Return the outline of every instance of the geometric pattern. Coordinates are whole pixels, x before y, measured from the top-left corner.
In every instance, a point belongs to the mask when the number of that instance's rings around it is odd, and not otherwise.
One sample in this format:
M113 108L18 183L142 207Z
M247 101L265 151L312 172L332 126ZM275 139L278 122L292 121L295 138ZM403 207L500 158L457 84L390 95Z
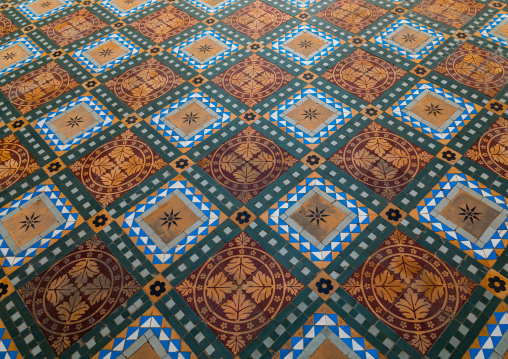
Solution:
M448 25L458 29L465 25L468 22L483 9L487 5L471 0L458 0L450 2L443 0L424 0L416 5L411 11L424 15Z
M424 198L410 214L423 224L460 249L486 266L491 267L499 258L508 244L508 221L504 215L499 221L495 221L493 230L488 233L483 245L479 245L456 229L450 228L450 225L444 224L442 219L436 217L435 209L439 206L440 202L444 200L457 189L465 188L478 194L483 200L498 206L504 210L508 210L508 199L479 182L466 175L457 170L452 168L431 191Z
M317 14L319 18L326 20L333 24L353 33L358 33L382 16L387 13L387 10L364 0L338 0Z
M204 93L196 91L188 94L166 107L151 116L148 123L181 151L185 151L195 147L198 144L217 132L232 120L232 114L224 107L214 101ZM195 100L199 101L205 106L216 114L217 118L213 123L207 124L195 134L186 135L176 128L172 128L164 120L165 117L181 108L187 103Z
M207 14L214 14L218 12L223 10L233 4L239 0L224 0L220 1L200 0L184 0ZM211 5L215 3L217 5ZM158 0L151 0L156 1Z
M190 37L186 40L176 45L171 48L171 53L181 60L184 63L197 70L205 70L230 56L242 48L242 47L227 37L214 30L205 30ZM217 42L222 45L225 49L212 57L207 59L206 61L200 61L197 59L190 53L185 50L186 48L202 39L210 37L215 38Z
M508 47L508 40L505 35L497 32L497 28L502 28L507 21L508 17L508 13L501 12L496 15L485 25L477 31L476 35L491 40L491 41L504 47Z
M486 325L482 329L479 336L474 341L469 350L470 358L490 358L492 355L495 349L501 341L504 335L508 330L508 311L507 304L501 302L498 307L488 321Z
M306 348L317 339L326 327L334 334L356 354L361 358L377 359L382 357L380 353L369 343L341 318L324 304L318 311L316 311L302 327L279 352L280 359L286 359L299 358L304 353Z
M321 0L282 0L288 4L293 6L300 10L304 10L319 2Z
M35 172L40 168L37 162L27 149L22 145L17 137L13 134L4 137L0 141L0 189L6 189Z
M158 2L158 0L147 0L139 2L136 6L129 9L130 10L125 10L116 6L113 2L115 0L101 0L100 5L106 9L113 14L119 17L125 17L131 15L148 7ZM126 4L131 4L134 2L123 2Z
M53 230L38 240L31 244L28 248L15 256L2 234L0 234L0 266L6 272L12 272L43 251L82 223L83 219L75 208L59 189L49 179L45 182L26 192L21 196L0 208L0 222L5 217L17 210L32 199L41 195L47 197L54 205L56 210L63 216L63 223Z
M22 358L18 351L18 350L13 340L2 321L0 321L0 352L5 359L18 359Z
M15 70L16 69L21 67L34 61L42 56L44 52L40 47L28 37L23 36L8 42L0 46L0 53L2 53L8 49L15 46L16 44L19 46L24 47L29 51L29 56L21 60L14 63L6 68L0 69L0 77Z
M370 41L379 45L401 56L409 59L418 62L427 56L446 40L450 36L434 30L424 25L420 24L408 19L401 18L384 29L373 37ZM390 40L391 34L397 33L397 30L402 28L407 28L416 30L426 34L430 38L426 42L414 50L408 49L400 46L400 44Z
M270 47L276 52L281 54L299 64L305 66L314 65L337 49L341 44L340 39L321 30L311 25L300 25L288 33L271 43ZM309 55L301 55L298 51L288 48L286 44L293 41L299 37L302 33L306 33L315 38L321 40L324 44L318 49Z
M115 118L113 113L92 96L81 96L60 107L54 111L49 112L46 116L40 118L34 125L35 130L40 134L42 139L57 153L64 153L69 151L90 138L94 136L113 124ZM86 104L91 110L100 117L101 121L77 136L69 140L59 137L54 127L50 125L54 119L59 117L59 115L67 113L75 108L83 105Z
M72 54L73 58L81 65L92 73L103 73L108 69L112 68L126 61L130 58L133 57L139 53L140 48L119 33L113 33L79 49ZM117 57L113 60L105 63L101 66L95 61L94 61L87 55L87 51L98 47L107 42L117 43L127 50L123 56Z
M44 11L44 3L40 6L43 11L42 13L38 11L33 9L31 5L35 5L35 4L40 2L40 0L29 0L24 2L23 2L16 5L17 10L18 10L30 20L39 20L48 17L74 5L76 3L72 0L59 0L56 2L60 3L60 6L54 7L47 11Z
M152 333L168 354L170 358L187 359L191 359L192 353L185 343L171 327L167 321L154 306L143 315L137 319L124 331L99 352L98 359L113 359L118 357L125 351L138 342Z
M167 183L134 207L130 209L122 216L118 220L124 230L140 250L153 264L170 264L187 252L191 248L214 230L223 220L221 213L210 201L205 198L203 194L182 177L178 177ZM197 209L203 213L202 222L199 226L184 236L182 240L172 247L167 250L161 249L150 237L143 229L138 222L140 216L152 207L168 196L178 192L182 193Z
M329 137L343 126L347 122L356 115L356 111L350 107L342 103L316 88L309 86L299 91L270 111L270 121L286 132L311 148L323 142ZM314 98L326 104L339 112L339 116L330 121L325 121L324 125L320 126L316 129L312 131L296 123L286 116L286 112L292 109L294 105L307 98Z
M436 140L442 143L447 143L465 126L473 119L476 114L480 111L481 107L463 98L458 96L447 90L437 86L424 80L422 80L410 89L395 105L391 106L388 112L396 118ZM448 124L445 123L445 127L436 129L435 126L431 126L425 119L415 118L407 107L416 99L429 92L431 92L461 107L460 111L462 111L456 118L454 114L454 120Z
M264 214L262 218L276 231L304 255L320 267L325 266L339 255L375 218L376 214L354 198L348 194L343 192L328 181L316 174L312 174L301 183L292 189ZM322 248L318 248L305 237L305 234L297 232L294 228L283 219L284 213L300 202L308 194L316 190L331 197L333 201L337 201L351 212L349 215L352 219L341 231L334 234L334 238Z

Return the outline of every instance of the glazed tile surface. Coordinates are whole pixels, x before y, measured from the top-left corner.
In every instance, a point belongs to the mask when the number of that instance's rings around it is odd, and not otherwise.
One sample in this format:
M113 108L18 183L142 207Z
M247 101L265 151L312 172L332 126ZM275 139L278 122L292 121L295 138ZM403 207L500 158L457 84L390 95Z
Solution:
M264 359L387 358L491 359L508 357L508 1L475 0L0 0L0 358Z

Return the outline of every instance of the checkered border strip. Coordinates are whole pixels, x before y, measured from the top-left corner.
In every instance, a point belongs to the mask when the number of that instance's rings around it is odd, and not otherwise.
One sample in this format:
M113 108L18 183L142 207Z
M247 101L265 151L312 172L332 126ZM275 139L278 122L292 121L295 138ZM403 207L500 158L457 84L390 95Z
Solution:
M304 255L312 261L317 262L327 262L331 261L341 253L374 219L377 215L350 195L340 190L328 181L317 175L311 175L290 191L284 196L265 213L262 218L275 230ZM323 250L319 250L299 233L279 217L285 212L294 205L304 196L315 187L321 190L352 211L356 216Z
M211 7L204 3L199 0L184 0L186 1L197 8L203 11L207 14L212 14L216 13L237 2L239 0L227 0L222 2L216 6L215 7Z
M0 47L0 52L9 47L17 43L21 43L27 47L33 54L27 58L20 61L0 71L0 76L11 72L18 68L30 63L39 58L44 54L44 51L34 42L29 38L25 36L23 36L8 42L1 46Z
M336 314L324 313L318 310L313 316L311 324L302 325L301 331L296 331L302 335L295 335L290 338L291 345L291 349L279 349L279 355L280 359L289 359L298 358L319 334L326 327L339 338L360 358L376 359L380 358L379 352L375 349L360 335L352 328L348 325Z
M29 260L37 255L82 223L83 221L78 212L70 202L56 186L50 180L23 194L19 199L14 200L0 209L0 219L40 194L45 193L64 218L65 222L44 237L16 256L13 253L4 239L0 236L0 267L12 267L11 269L15 269L14 267L19 267Z
M152 115L148 123L175 146L180 149L184 148L188 149L192 148L219 130L232 120L232 114L219 104L213 100L203 92L191 92L173 103L168 107L161 110ZM164 123L163 118L168 114L193 99L199 100L209 108L220 116L217 120L191 137L187 138L182 137L174 130Z
M99 4L115 15L119 17L126 17L146 8L158 2L160 0L148 0L140 4L136 7L130 10L123 12L119 10L114 6L110 4L111 0L102 0Z
M303 66L309 66L317 64L318 62L326 57L339 48L340 45L345 43L338 38L321 30L314 26L306 24L308 25L300 25L273 42L272 42L270 46L272 50ZM284 43L297 36L304 31L308 31L329 43L326 47L311 58L307 60L303 59L294 52L292 52L284 48Z
M301 142L308 145L316 145L323 142L352 118L356 113L356 111L316 88L304 88L279 105L274 109L270 111L270 121ZM330 106L342 112L343 113L329 123L318 133L313 136L308 134L305 128L293 125L292 123L284 119L281 115L288 109L307 96L313 96Z
M481 109L481 107L461 97L456 95L449 91L426 81L422 80L408 91L395 105L391 106L388 112L396 118L427 135L432 138L446 144L450 140L464 127L468 124ZM465 108L458 118L453 121L444 131L440 132L428 126L407 114L403 112L404 108L410 104L413 100L425 90L428 90L445 98L452 101L456 104Z
M35 2L39 0L30 0L25 2L24 2L17 5L16 8L17 9L30 20L40 20L44 18L48 17L62 10L70 7L74 5L76 1L70 0L64 2L66 3L52 10L41 15L36 15L25 5Z
M194 69L199 70L207 69L235 53L240 49L240 45L235 42L226 36L214 30L205 30L194 35L172 47L170 53ZM183 50L188 46L208 35L210 35L223 44L227 46L227 50L222 53L203 63L200 63L184 52Z
M419 60L423 59L449 38L449 35L436 31L426 26L408 19L398 19L372 38L371 42L382 46L392 52L411 60ZM433 41L418 52L409 52L400 47L386 41L385 38L403 25L407 25L435 37Z
M297 0L283 0L284 2L297 8L298 9L304 10L315 4L319 2L321 0L307 0L303 1Z
M452 169L450 173L446 174L441 180L424 198L411 213L411 216L417 219L423 224L480 262L486 265L490 262L497 260L508 244L508 219L502 223L489 240L482 248L448 227L430 214L434 209L450 192L459 183L498 205L504 209L508 210L508 201L506 198L477 181L464 174Z
M140 47L133 42L128 39L124 36L118 33L113 33L79 49L73 52L72 56L79 64L92 73L104 73L107 69L111 69L117 65L122 63L135 56L140 52ZM114 60L103 66L98 67L84 55L89 50L99 46L109 40L114 40L118 41L121 45L125 46L130 52Z
M103 349L98 354L98 359L113 359L118 357L127 349L146 333L151 330L164 348L168 354L168 357L173 359L190 359L192 353L182 348L186 345L176 331L172 329L167 321L154 306L143 315L134 321L133 323L114 339Z
M38 120L34 127L41 137L50 147L54 152L66 152L77 146L88 139L112 125L114 118L114 114L110 111L95 98L91 96L81 96L43 117ZM60 138L59 138L47 124L50 121L55 117L77 106L82 103L86 103L97 115L101 117L103 121L96 126L64 144Z
M505 334L508 330L508 313L506 310L506 305L502 302L495 311L481 331L478 337L473 342L468 351L470 358L475 359L490 358L495 349L498 345Z
M221 223L223 219L220 212L217 207L204 197L204 195L186 180L174 180L169 182L128 211L120 218L121 226L137 246L147 257L153 264L172 264L176 256L181 256L194 245L211 232ZM174 191L179 191L184 195L202 211L207 220L183 239L177 244L166 252L164 252L155 244L136 222L135 219Z
M496 15L483 27L475 34L482 37L500 45L504 47L508 47L508 41L492 34L490 32L504 20L508 17L508 13L501 12Z

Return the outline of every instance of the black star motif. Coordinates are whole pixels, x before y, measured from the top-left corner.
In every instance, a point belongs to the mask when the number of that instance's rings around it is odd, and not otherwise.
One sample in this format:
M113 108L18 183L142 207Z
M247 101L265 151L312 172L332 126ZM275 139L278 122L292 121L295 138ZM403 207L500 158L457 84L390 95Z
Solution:
M212 45L209 45L208 44L200 46L199 51L200 52L206 53L212 50Z
M303 40L302 42L301 40L299 44L300 48L304 48L307 49L309 47L313 46L313 45L312 41L308 40Z
M134 0L124 0L124 3L130 5L128 4L133 4L134 2Z
M49 7L51 5L51 1L46 1L42 3L41 2L41 7L44 8Z
M330 215L324 214L326 208L320 211L319 210L317 206L315 211L309 209L309 210L311 213L312 214L305 216L311 218L313 218L308 222L311 223L315 221L316 221L317 226L319 226L320 221L327 223L325 219L323 218L328 216Z
M75 117L71 117L68 121L67 119L67 128L69 125L72 129L74 126L79 127L79 124L83 122L82 117L76 116Z
M465 206L465 209L461 207L458 208L464 212L458 214L465 217L464 218L463 221L467 221L469 219L471 222L473 225L475 220L480 221L482 220L477 216L483 214L479 212L476 212L476 206L470 209L467 203Z
M99 53L100 56L105 57L110 56L112 54L113 50L108 48L104 48L106 49L101 50Z
M161 227L162 227L167 224L168 227L166 228L170 229L171 225L173 225L177 226L179 225L175 222L178 220L183 219L179 217L178 216L180 212L174 213L173 209L172 209L170 214L166 214L168 213L164 212L165 217L159 218L164 221L163 222L161 225Z
M197 118L198 120L199 118L198 114L195 114L192 112L189 113L184 115L186 116L183 118L184 122L184 123L188 123L189 125L193 122L196 122Z
M15 57L15 53L13 52L12 52L5 54L3 57L3 59L7 61L7 60L11 60Z
M317 119L320 114L318 112L317 114L317 109L312 110L314 109L309 108L308 110L304 110L304 119L309 119L307 120L312 121L313 119Z
M25 228L25 232L29 230L30 228L35 229L35 224L42 222L38 220L37 219L41 216L35 216L35 213L31 213L33 214L29 217L30 216L25 215L25 220L18 222L23 225L19 228L21 229Z
M409 42L411 45L415 40L416 42L416 38L414 34L405 34L402 36L404 40L404 43Z
M430 106L426 105L426 110L428 113L428 115L434 115L436 118L437 116L437 115L442 113L442 109L438 107L440 106L439 105L435 105L431 103Z

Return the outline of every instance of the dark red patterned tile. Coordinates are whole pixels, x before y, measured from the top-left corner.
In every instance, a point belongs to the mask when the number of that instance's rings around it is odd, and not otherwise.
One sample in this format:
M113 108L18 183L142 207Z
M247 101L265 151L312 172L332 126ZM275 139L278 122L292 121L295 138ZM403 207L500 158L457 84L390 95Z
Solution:
M38 164L34 158L22 144L14 134L12 134L0 140L0 189L6 189L10 186L25 178L40 168Z
M318 13L317 16L335 25L345 29L353 33L358 33L389 11L363 0L340 0L333 3L325 9Z

